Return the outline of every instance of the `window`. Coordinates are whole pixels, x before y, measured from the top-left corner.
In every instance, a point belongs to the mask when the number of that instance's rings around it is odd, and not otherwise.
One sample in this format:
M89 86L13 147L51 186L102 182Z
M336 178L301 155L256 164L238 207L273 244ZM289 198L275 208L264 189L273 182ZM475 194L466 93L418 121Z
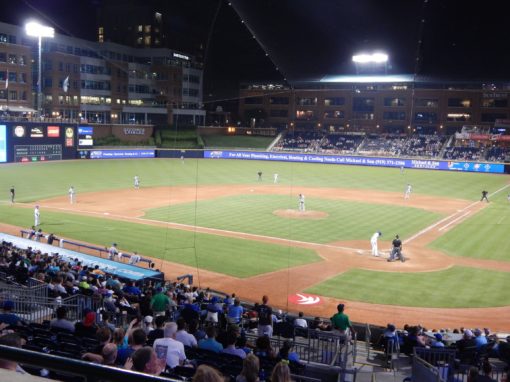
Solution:
M296 118L300 120L311 120L315 119L314 111L310 110L297 110L296 113Z
M481 117L481 121L484 122L495 122L497 118L498 119L506 119L508 118L507 114L501 113L482 113Z
M20 83L26 83L27 81L27 74L25 73L20 73Z
M17 82L17 73L15 72L9 72L9 82L13 82L11 83Z
M10 90L9 93L9 99L12 100L16 100L18 99L18 95L16 90Z
M44 78L44 87L47 88L51 88L52 86L52 79L51 77L49 78Z
M137 32L142 32L143 30L143 26L142 25L138 25L137 30L139 31Z
M0 62L6 62L7 56L5 52L0 52Z
M405 99L403 98L396 98L386 97L388 98L384 98L384 106L387 107L401 107L405 106Z
M26 56L22 55L19 58L19 65L23 65L22 66L27 64L27 60Z
M330 97L324 99L324 106L340 106L345 104L345 98L343 97Z
M353 113L352 114L352 118L358 120L374 120L374 113L355 112Z
M405 112L395 111L388 111L383 113L383 119L386 120L405 120L406 118L406 114Z
M357 97L353 98L353 111L356 112L373 112L374 110L374 98L370 97Z
M11 64L17 64L17 56L14 54L9 54L8 57L8 63Z
M448 107L467 108L471 107L471 101L470 99L460 98L449 98L448 101Z
M151 25L145 25L144 31L146 32L144 33L151 33Z
M302 106L313 106L317 105L317 97L313 98L309 97L297 97L296 100L296 104Z
M420 107L437 108L438 106L438 99L432 99L422 98L418 98L420 99L416 99L415 104L416 107Z
M287 97L270 97L269 102L270 104L279 105L288 105L289 103L289 98Z
M414 118L415 122L425 122L432 123L437 122L437 113L433 112L416 112Z
M506 108L508 105L508 101L505 97L504 99L483 99L482 102L482 107L489 108Z
M244 101L245 104L262 104L263 102L263 98L261 97L246 97Z
M325 111L323 115L323 118L326 119L333 119L344 118L344 112L340 110L331 110L329 111Z
M6 71L0 71L0 81L5 81L6 79Z
M144 39L144 43L146 46L150 46L151 44L151 36L146 36Z
M289 117L288 116L288 110L284 109L271 109L270 112L270 117L285 118Z
M448 113L447 116L447 121L453 122L466 121L470 121L471 119L471 113Z
M63 62L59 62L59 71L63 71L64 70L64 66Z

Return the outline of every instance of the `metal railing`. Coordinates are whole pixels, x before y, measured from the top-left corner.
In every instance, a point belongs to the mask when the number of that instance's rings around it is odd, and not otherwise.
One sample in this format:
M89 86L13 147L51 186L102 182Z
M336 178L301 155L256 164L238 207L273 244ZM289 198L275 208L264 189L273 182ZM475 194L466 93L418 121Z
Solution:
M76 376L80 378L85 382L97 382L101 381L120 382L164 382L172 381L177 382L178 380L165 377L159 377L114 367L106 366L74 359L62 357L54 355L0 345L0 358L16 362L22 365L26 365L37 368L42 368L56 372L59 380L59 375L64 376Z

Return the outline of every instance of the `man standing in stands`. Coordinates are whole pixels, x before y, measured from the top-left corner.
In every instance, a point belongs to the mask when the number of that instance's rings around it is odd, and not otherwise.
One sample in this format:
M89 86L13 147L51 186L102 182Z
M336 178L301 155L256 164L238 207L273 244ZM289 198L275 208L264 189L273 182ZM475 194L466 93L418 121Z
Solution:
M330 318L334 334L335 333L341 335L352 336L356 333L348 317L344 312L345 304L338 304L337 309L337 313ZM350 333L346 331L349 329Z
M15 202L15 190L14 186L11 186L10 190L10 194L11 204L14 204Z
M258 316L258 336L267 335L265 336L271 337L273 332L272 321L272 308L267 305L268 301L268 296L264 295L262 298L262 304L256 307L255 310Z
M40 222L40 212L39 207L40 206L36 205L34 211L34 225L35 227L39 226Z
M488 191L484 190L482 192L482 196L480 201L486 200L484 201L489 202L487 195L488 197Z

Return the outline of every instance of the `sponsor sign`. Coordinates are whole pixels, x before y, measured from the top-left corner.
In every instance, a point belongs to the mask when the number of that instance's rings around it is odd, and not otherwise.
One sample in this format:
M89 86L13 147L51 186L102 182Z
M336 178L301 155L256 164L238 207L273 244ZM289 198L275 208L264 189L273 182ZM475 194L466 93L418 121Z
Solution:
M60 130L59 126L48 126L47 129L47 136L50 138L56 138L60 137Z
M118 159L139 158L155 158L155 150L90 150L90 159Z
M42 127L32 127L30 130L30 137L33 138L43 138L44 136L43 130Z
M321 303L321 300L319 296L311 295L307 294L303 294L297 293L299 294L289 295L288 300L290 303L298 305L316 305Z
M92 135L93 133L93 127L89 126L79 126L78 129L78 135Z
M128 128L123 128L123 131L125 135L145 135L145 128L140 128L126 127Z
M25 137L26 131L25 127L20 125L19 125L15 127L13 132L15 137L20 138L21 138Z
M451 162L439 160L426 160L374 157L331 155L325 155L290 153L259 152L243 151L226 151L214 150L216 151L204 150L204 158L225 159L258 160L310 163L319 163L349 165L359 165L364 166L408 168L438 170L448 170L478 172L497 173L504 173L504 165L499 163L469 162Z

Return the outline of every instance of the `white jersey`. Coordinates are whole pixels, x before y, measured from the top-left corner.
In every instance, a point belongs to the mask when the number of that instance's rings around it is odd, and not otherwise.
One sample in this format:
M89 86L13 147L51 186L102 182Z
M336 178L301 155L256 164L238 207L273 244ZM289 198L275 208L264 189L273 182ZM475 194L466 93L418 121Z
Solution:
M135 187L139 187L140 181L139 182L139 178L140 177L136 176L134 178L134 185Z
M370 240L372 244L373 243L377 243L377 241L379 237L379 233L377 232L373 234Z
M410 185L408 185L406 189L406 193L411 193L412 189L412 186Z

